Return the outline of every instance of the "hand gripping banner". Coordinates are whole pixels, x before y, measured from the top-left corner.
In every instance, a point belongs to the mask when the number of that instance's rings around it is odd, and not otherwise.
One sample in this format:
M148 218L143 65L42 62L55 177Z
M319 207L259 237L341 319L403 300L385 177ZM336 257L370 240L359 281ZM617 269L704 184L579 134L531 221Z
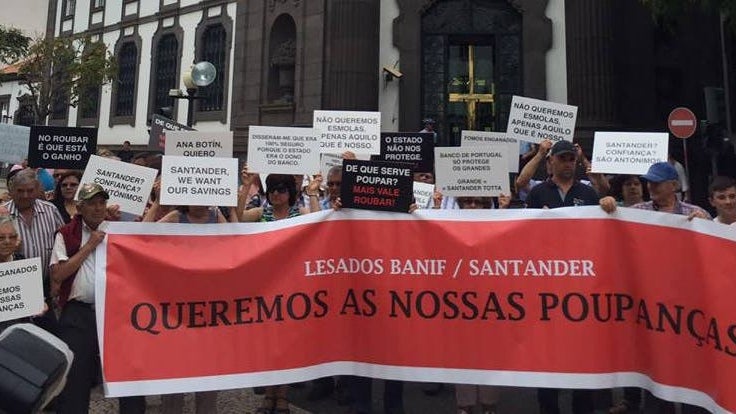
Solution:
M323 212L274 223L199 225L120 223L111 225L104 248L98 249L96 287L98 328L107 396L126 396L236 388L303 381L325 376L350 374L400 380L570 388L645 387L664 399L699 405L716 412L736 411L736 276L736 232L733 227L698 219L689 222L683 216L624 209L609 217L595 206L552 210L462 211L420 211L411 215L362 211Z

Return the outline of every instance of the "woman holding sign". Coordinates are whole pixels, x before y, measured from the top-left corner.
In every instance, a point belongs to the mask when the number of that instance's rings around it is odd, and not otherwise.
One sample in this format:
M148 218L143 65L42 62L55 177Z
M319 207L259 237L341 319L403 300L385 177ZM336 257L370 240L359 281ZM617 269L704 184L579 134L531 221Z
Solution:
M266 202L264 206L245 210L246 196L244 191L239 191L237 211L239 222L268 222L295 217L312 212L316 212L321 210L319 202L319 190L322 180L321 174L315 175L308 185L306 189L310 204L309 208L299 207L297 201L298 192L294 175L278 174L269 174L266 179ZM248 173L244 175L243 188L250 188L251 184L257 179L257 174Z
M10 262L23 259L23 256L16 251L20 245L20 237L14 223L12 217L3 214L0 218L0 263ZM23 318L9 321L0 322L0 333L9 326L18 323L24 322Z

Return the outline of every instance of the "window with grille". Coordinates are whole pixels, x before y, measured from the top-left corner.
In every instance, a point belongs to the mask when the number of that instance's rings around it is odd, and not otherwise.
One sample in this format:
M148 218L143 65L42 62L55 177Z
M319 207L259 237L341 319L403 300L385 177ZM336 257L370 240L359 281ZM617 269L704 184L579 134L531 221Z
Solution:
M118 56L118 87L115 104L115 116L133 116L135 105L135 85L137 65L137 48L134 42L126 42L120 49Z
M79 107L80 109L80 118L97 118L97 113L99 104L100 86L95 86L86 88L80 97Z
M173 106L174 98L169 96L169 90L177 88L178 43L174 34L166 34L158 41L156 51L156 66L154 74L154 89L155 93L154 106L154 112L163 107Z
M207 61L213 64L217 71L217 75L214 81L211 85L199 89L198 94L204 98L200 100L198 110L202 112L213 111L219 111L223 109L225 76L226 48L226 32L224 26L220 24L207 27L202 35L200 61Z
M92 10L100 9L104 8L105 4L105 0L92 0Z
M75 10L75 8L76 0L65 0L63 6L63 17L73 17Z

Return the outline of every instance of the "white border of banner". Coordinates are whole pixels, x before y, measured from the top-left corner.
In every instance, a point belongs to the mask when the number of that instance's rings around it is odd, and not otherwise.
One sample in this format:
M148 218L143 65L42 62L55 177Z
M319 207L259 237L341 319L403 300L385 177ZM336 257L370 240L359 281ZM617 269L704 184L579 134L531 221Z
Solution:
M647 389L660 398L705 407L715 413L729 413L704 392L657 383L645 375L633 372L590 374L501 371L393 366L354 362L338 361L294 369L230 375L122 382L104 382L105 397L136 395L150 395L185 392L195 389L200 391L243 388L259 385L300 382L332 375L357 375L387 379L419 381L422 376L429 382L464 383L533 387L558 387L588 389L633 386ZM222 235L255 234L322 221L368 220L384 220L497 221L561 219L587 219L616 220L683 229L736 242L736 231L733 227L701 219L687 220L686 216L620 207L614 214L608 215L596 206L544 210L521 209L499 210L419 210L411 214L378 212L359 210L325 211L269 223L208 224L193 226L182 224L132 223L110 223L107 234L188 235ZM105 280L107 238L96 251L96 286L98 338L101 357L104 362L103 340L106 278Z

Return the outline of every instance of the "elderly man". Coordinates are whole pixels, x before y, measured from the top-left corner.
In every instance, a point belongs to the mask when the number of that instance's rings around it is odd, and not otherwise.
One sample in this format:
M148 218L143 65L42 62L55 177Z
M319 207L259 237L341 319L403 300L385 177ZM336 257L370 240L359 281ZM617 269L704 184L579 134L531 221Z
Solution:
M57 399L56 413L87 413L90 400L90 391L96 382L100 366L94 305L95 250L105 237L104 229L106 222L108 193L98 184L85 183L81 187L78 194L77 214L68 225L63 226L55 236L51 258L51 277L54 283L60 286L59 301L62 310L59 320L58 336L65 342L74 353L75 357L68 376L66 386ZM120 413L141 413L145 411L145 400L141 397L120 398Z
M633 208L664 212L687 216L689 221L694 218L711 219L711 216L705 210L700 207L678 200L677 195L679 188L678 174L675 168L667 162L658 162L649 167L647 174L641 176L646 181L651 200L630 206ZM616 200L612 197L605 197L600 200L600 204L604 211L611 213L616 210Z
M664 212L687 216L688 221L694 218L711 219L710 215L703 209L697 206L680 201L677 196L680 186L678 173L674 166L667 162L659 162L650 166L647 173L641 177L646 181L651 201L638 203L630 207L640 209ZM632 407L637 409L640 402L640 391L635 388L625 388L624 393L624 399L616 408L621 408L625 411L612 411L614 412L624 412ZM647 398L651 400L651 405L655 406L658 413L675 413L674 404L658 399L647 392ZM612 214L616 209L617 203L613 197L608 196L600 199L600 205L603 210ZM681 412L687 414L708 412L698 407L683 404Z
M17 172L9 181L9 189L12 200L2 205L16 221L22 242L19 252L26 258L40 257L42 262L45 295L49 305L50 289L48 267L55 232L65 224L58 210L52 203L40 200L41 187L34 169L24 169ZM53 312L48 312L43 316L36 319L36 323L44 329L54 332L56 328L55 318Z

